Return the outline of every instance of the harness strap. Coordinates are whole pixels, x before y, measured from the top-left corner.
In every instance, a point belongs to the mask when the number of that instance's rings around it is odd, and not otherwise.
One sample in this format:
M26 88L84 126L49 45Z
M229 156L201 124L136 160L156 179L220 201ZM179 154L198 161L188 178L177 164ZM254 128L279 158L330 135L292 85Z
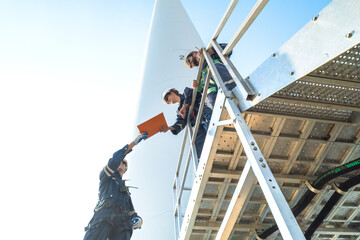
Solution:
M198 91L201 92L203 88L204 83L207 73L209 70L209 66L206 66L202 71L202 76L198 87ZM209 80L209 84L214 85L216 85L215 81L211 79ZM219 61L221 60L215 59L212 61L215 63L220 63L220 64L223 62ZM211 90L210 92L212 92Z
M215 85L214 87L208 88L207 93L208 94L212 92L213 92L217 91L217 87Z

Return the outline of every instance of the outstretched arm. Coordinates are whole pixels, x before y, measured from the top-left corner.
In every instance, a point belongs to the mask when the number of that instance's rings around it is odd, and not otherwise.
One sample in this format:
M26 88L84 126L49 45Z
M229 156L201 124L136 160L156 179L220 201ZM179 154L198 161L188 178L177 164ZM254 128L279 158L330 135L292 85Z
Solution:
M135 143L134 142L130 142L132 143L128 144L128 148L125 152L124 155L125 155L130 152L135 145Z
M138 144L141 140L146 139L148 137L148 133L146 132L142 133L141 133L133 140L135 141L133 141L128 145L128 149L126 150L124 155L125 155L131 151L134 146Z

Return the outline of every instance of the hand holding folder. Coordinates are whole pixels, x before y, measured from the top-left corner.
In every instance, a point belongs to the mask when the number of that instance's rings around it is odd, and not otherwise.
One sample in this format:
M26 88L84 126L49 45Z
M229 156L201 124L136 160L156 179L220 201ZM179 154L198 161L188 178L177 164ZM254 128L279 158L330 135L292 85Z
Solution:
M165 125L166 127L168 126L167 124L163 113L161 113L156 116L142 123L137 126L138 128L140 133L147 132L148 134L148 135L147 139L159 132L160 128L160 127Z

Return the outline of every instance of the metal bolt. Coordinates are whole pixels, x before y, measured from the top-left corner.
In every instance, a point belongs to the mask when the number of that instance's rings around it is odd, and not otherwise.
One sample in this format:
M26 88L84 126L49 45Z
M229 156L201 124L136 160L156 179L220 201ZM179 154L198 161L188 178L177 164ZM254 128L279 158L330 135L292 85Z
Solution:
M256 151L257 149L257 147L252 148Z
M263 158L260 158L259 161L262 162L263 162Z
M256 144L253 142L249 143L253 146Z
M266 165L264 163L260 165L263 166L261 167L266 168Z
M273 52L272 57L276 57L276 53L274 53Z
M296 73L293 71L289 73L291 74L290 75L292 76Z
M352 38L355 33L355 31L353 31L347 34L346 35L347 38Z
M319 15L317 15L311 20L316 21L317 21L319 17Z

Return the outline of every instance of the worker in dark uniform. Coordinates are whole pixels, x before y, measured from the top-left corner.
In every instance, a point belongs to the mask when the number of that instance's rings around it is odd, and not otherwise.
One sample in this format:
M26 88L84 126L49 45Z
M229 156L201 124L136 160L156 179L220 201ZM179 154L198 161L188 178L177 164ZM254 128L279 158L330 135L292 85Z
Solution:
M188 116L191 103L192 99L193 91L191 88L185 88L183 94L180 94L175 88L171 88L164 91L163 96L163 100L165 104L179 104L177 113L177 117L176 121L173 125L169 127L164 125L160 128L160 132L167 132L169 129L175 136L184 129L187 123ZM201 119L195 141L197 156L199 159L201 154L212 113L211 109L205 105L204 105ZM196 99L194 105L193 110L190 116L191 125L194 127L197 116L201 99L201 93L197 92Z
M212 47L208 52L216 67L218 71L220 76L226 87L229 90L233 89L236 85L230 74L226 68L223 64L219 56ZM198 67L202 54L203 48L198 51L193 51L187 54L185 58L185 65L189 68ZM215 103L217 94L218 88L212 76L209 82L209 86L207 92L207 97L209 101L212 109ZM200 83L197 83L196 80L193 80L192 87L202 93L203 89L204 82L208 73L209 67L205 60L201 72L201 78ZM228 45L226 44L220 44L220 47L223 49ZM228 56L229 58L232 54L232 50Z
M87 227L85 227L86 234L85 235L84 240L129 240L131 237L133 229L137 229L141 227L143 221L137 214L134 209L128 188L122 178L123 175L127 170L128 163L124 158L132 149L136 145L143 139L147 139L147 133L142 133L137 136L135 140L118 151L113 154L108 163L103 169L100 174L99 195L99 200L94 210L94 214Z

